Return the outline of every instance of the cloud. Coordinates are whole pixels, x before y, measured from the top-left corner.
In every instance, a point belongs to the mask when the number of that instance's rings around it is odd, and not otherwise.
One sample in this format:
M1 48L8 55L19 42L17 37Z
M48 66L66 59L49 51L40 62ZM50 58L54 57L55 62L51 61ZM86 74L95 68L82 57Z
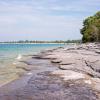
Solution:
M72 39L81 38L79 31L82 26L82 21L84 18L93 14L98 10L100 10L99 4L100 2L99 0L73 0L67 1L69 0L0 0L0 37L4 36L5 34L11 36L11 38L16 39L28 39L26 38L33 39L40 39L42 40L46 38L47 39ZM7 40L8 38L9 37L5 38ZM1 37L0 39L1 41ZM9 38L10 40L10 37Z
M80 11L80 12L84 11L89 12L95 10L99 5L100 1L98 0L77 0L73 1L73 0L68 1L64 0L60 1L62 0L27 0L29 1L25 0L24 1L22 0L9 0L9 3L8 0L1 0L0 3L1 6L0 7L1 8L3 9L0 11L10 11L21 12L19 11L29 12L34 11L32 12L36 11L34 12L42 11L42 13L45 12L54 11L52 10L56 11L54 10L59 11L76 11L74 12ZM93 7L92 8L94 9L87 9L89 8Z

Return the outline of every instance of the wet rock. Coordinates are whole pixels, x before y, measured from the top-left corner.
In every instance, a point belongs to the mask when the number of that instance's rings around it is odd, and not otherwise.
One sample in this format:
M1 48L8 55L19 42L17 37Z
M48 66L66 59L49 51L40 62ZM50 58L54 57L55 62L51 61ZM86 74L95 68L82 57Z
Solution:
M23 60L24 63L17 64L16 67L18 69L22 69L26 71L31 71L33 69L33 65L32 67L30 63L29 65L29 62L24 62Z
M26 71L31 71L32 69L32 67L26 66L16 66L16 68L18 68L22 69Z
M38 75L36 76L32 76L30 80L29 80L27 85L23 87L18 89L15 91L11 91L10 93L4 94L0 94L0 100L98 100L98 99L94 91L89 88L89 87L84 84L85 85L80 84L76 84L71 82L72 83L68 82L70 83L66 82L63 82L59 77L55 76L49 76L50 72L41 72L43 73L38 73ZM74 85L71 85L72 84Z

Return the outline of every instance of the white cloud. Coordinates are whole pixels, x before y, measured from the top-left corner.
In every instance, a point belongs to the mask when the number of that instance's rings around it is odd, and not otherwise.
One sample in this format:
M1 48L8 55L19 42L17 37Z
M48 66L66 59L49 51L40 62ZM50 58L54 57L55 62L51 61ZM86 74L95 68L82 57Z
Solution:
M5 26L5 28L8 34L13 34L14 32L19 39L19 35L20 36L22 35L16 33L23 33L26 37L26 33L27 35L28 33L27 38L29 37L29 39L33 39L31 38L36 39L34 38L39 39L37 38L41 37L41 39L47 38L54 39L54 38L61 39L61 38L65 40L69 38L74 38L71 36L74 36L73 31L74 29L75 33L74 31L75 35L77 31L79 34L79 30L81 26L79 25L81 25L81 21L78 20L73 18L69 19L65 18L67 17L60 16L56 17L58 16L40 16L42 17L38 16L37 17L35 16L36 17L32 16L34 17L30 16L26 16L28 17L24 17L24 19L18 20L20 19L16 19L17 25L16 23L14 24L10 23L12 24L9 24L9 26ZM3 30L5 29L1 30L0 29L0 33L7 33ZM25 24L23 23L22 22L20 26L20 24L21 20L23 22L25 22ZM77 38L81 37L80 36L81 35L76 35L79 37L75 37ZM24 21L29 21L30 18L30 22L28 23Z
M20 38L25 38L29 37L29 39L35 38L36 39L41 38L41 39L45 38L50 39L55 39L55 38L59 39L80 38L81 36L79 32L79 31L82 26L82 20L87 16L93 13L98 10L99 10L99 0L69 0L71 1L63 0L37 0L15 0L1 0L0 2L0 37L4 36L3 35L4 34L10 34L10 37L12 34L13 39ZM22 33L22 35L19 34ZM2 35L1 34L2 33L3 33Z

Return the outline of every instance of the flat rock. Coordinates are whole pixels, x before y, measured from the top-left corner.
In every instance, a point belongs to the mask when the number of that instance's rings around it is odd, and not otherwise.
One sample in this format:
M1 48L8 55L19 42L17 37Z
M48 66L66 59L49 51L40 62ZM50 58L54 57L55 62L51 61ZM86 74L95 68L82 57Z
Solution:
M95 71L100 73L100 61L98 61L94 63L91 63L91 68L92 66L93 70L95 70Z
M100 50L96 50L95 52L99 54L100 54Z
M100 92L100 79L98 78L93 78L91 79L93 83L93 89L99 92Z
M58 75L64 79L65 80L73 80L84 79L85 78L85 74L84 74L70 70L58 70L51 73L57 75Z
M68 69L72 70L70 69L75 69L74 65L60 65L59 68L63 70L70 70Z
M76 62L76 60L71 58L66 58L65 60L64 58L60 64L61 65L69 65L77 63Z

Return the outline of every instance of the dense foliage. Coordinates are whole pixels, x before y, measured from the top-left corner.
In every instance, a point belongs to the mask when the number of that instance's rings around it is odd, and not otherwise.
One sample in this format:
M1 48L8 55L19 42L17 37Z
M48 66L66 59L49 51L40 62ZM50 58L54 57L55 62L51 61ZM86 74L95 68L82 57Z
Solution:
M98 12L93 16L91 16L84 20L83 24L83 28L81 30L81 34L83 35L82 40L84 42L100 42L100 11Z

